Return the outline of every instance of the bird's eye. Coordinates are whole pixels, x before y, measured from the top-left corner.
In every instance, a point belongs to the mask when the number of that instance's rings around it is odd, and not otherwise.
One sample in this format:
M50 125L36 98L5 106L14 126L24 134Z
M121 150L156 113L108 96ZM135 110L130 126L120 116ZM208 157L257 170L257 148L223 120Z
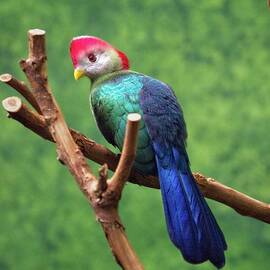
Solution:
M96 62L96 56L92 53L91 52L88 56L89 61L92 62Z

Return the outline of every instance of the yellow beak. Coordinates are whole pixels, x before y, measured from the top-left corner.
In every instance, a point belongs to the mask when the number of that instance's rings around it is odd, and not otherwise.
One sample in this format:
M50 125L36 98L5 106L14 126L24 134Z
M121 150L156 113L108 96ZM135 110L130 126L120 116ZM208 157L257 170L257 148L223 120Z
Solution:
M78 80L85 75L84 71L78 68L77 67L74 71L74 76L75 80Z

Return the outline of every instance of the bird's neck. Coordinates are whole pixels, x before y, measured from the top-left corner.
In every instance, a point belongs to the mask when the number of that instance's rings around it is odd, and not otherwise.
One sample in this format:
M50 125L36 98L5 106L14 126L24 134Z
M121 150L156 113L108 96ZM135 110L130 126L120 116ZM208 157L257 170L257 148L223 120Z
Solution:
M96 85L100 84L105 81L107 81L119 75L133 73L133 71L127 70L119 70L121 71L116 71L111 73L107 73L98 77L97 77L93 79L91 79L91 88L95 88Z

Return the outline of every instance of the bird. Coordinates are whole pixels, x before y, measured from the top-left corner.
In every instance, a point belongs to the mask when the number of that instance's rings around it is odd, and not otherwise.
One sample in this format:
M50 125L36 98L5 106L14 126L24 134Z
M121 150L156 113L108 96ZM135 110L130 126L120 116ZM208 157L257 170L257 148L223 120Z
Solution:
M70 54L74 69L74 76L76 80L86 76L91 80L90 99L91 108L98 127L107 141L121 151L123 146L127 117L131 113L138 113L143 117L139 127L136 157L133 166L144 175L154 175L158 176L161 191L164 213L169 237L174 245L178 248L187 262L194 264L202 263L209 260L218 270L225 265L225 252L227 245L223 233L197 185L190 168L190 163L186 149L187 131L182 108L176 97L175 93L169 85L155 78L131 70L127 55L107 42L96 36L75 36L70 43Z

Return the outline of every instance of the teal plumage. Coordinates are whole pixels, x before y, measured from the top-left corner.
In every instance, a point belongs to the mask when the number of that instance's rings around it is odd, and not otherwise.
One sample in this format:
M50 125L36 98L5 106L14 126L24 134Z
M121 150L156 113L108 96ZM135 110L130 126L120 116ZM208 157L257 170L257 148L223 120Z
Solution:
M93 84L90 94L90 102L99 128L107 140L112 144L122 150L123 143L126 125L126 121L128 113L138 113L142 115L143 113L139 102L140 92L143 86L140 73L124 72L117 72L113 75L102 78ZM156 174L156 168L155 159L152 146L144 121L142 120L140 124L138 136L137 150L135 162L135 167L145 174Z

